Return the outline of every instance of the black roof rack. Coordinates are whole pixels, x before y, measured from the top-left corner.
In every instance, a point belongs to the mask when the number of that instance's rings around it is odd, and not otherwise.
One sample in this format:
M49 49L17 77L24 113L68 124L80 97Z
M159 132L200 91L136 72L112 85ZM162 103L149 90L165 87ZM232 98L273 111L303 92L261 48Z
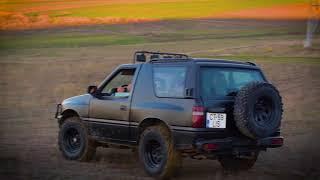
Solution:
M256 64L252 62L245 62L253 66L256 66Z
M168 61L172 59L173 60L182 59L186 60L191 58L189 56L185 54L173 53L160 52L144 51L136 51L134 54L134 56L133 63L140 62L147 62L147 58L149 62L150 61L164 60L168 60Z

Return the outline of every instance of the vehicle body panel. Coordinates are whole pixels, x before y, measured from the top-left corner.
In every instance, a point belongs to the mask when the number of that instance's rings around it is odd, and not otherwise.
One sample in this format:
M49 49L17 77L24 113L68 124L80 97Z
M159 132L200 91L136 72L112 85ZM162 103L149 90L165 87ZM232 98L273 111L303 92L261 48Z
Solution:
M102 119L117 120L122 121L129 121L129 116L132 94L128 97L119 97L103 96L99 96L93 97L90 103L89 113L89 117L91 118ZM132 68L136 69L133 81L133 85L135 84L135 80L139 72L140 66L138 65L122 65L117 68L112 72L110 76L109 76L100 84L98 88L98 92L101 92L103 87L121 70L124 69L132 69Z
M135 86L135 90L132 101L131 112L130 116L132 123L139 123L147 118L155 118L164 121L168 124L173 125L187 126L191 126L192 107L194 101L193 99L175 98L162 98L156 97L153 87L153 78L149 78L152 73L152 64L144 64L140 72L140 75L137 81Z
M100 96L93 96L90 102L89 111L89 118L85 119L88 124L91 135L98 138L102 138L105 140L112 140L118 142L128 142L130 138L130 128L129 118L131 106L131 102L133 91L129 97L122 97ZM127 69L135 69L135 74L133 78L133 90L135 85L135 80L138 75L140 69L140 65L121 65L112 72L99 86L97 92L101 92L104 87L120 70Z
M65 112L67 110L72 110L76 112L80 117L88 117L88 112L90 101L92 97L92 95L88 94L82 94L84 95L75 96L64 100L61 104L62 104L62 108L61 113Z

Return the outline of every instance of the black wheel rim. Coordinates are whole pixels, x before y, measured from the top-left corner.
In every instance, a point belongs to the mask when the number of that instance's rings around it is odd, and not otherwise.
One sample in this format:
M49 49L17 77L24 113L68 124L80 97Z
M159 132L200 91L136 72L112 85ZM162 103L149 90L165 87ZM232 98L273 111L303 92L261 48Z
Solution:
M153 168L158 167L160 166L163 160L163 153L162 148L159 142L155 140L151 140L147 142L145 146L145 150L146 156L145 156L148 166Z
M76 153L80 151L80 149L82 142L82 138L81 140L80 134L78 130L74 128L70 128L65 132L64 137L64 142L65 150L70 153Z
M274 104L271 98L269 97L264 96L259 98L258 99L254 106L254 119L258 124L262 126L266 126L266 125L271 123L272 118L274 111Z

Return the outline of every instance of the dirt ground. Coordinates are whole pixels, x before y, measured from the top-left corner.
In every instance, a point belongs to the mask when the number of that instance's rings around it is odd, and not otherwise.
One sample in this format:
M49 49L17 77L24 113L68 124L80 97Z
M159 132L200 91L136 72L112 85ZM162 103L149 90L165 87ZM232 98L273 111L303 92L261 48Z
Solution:
M55 48L8 50L0 53L0 179L150 179L139 165L137 156L129 150L107 149L99 148L95 159L88 163L69 161L63 159L57 147L57 140L58 126L54 118L55 104L68 97L83 93L88 85L99 83L111 70L119 64L131 62L132 52L142 49L181 52L206 55L240 55L254 54L263 55L267 53L275 56L288 55L307 58L320 59L319 49L307 50L302 50L302 40L300 36L280 37L269 36L262 38L250 38L235 42L234 38L197 40L178 42L165 42L130 45L95 47ZM300 179L313 180L320 179L320 145L319 141L320 131L320 104L320 64L316 62L306 62L274 61L256 61L262 67L270 81L278 87L283 98L285 110L282 126L282 135L286 138L284 147L276 149L271 149L266 152L262 152L254 168L246 172L234 173L225 173L217 161L184 159L180 175L175 179L237 179L242 180L293 179ZM219 21L220 25L227 22ZM203 25L204 29L208 25Z

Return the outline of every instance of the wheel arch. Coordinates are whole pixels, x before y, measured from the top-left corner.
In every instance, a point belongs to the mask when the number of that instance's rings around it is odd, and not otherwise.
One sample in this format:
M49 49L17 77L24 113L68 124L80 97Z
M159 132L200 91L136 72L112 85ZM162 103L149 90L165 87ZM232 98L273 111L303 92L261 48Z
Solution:
M79 117L80 119L79 113L76 111L72 109L68 109L64 110L61 114L62 116L59 120L59 126L61 126L66 119L70 117Z
M140 122L138 126L138 133L137 142L139 142L141 133L148 127L156 125L162 125L167 128L167 129L170 134L171 137L172 135L172 129L171 129L169 124L165 121L158 118L146 118Z

